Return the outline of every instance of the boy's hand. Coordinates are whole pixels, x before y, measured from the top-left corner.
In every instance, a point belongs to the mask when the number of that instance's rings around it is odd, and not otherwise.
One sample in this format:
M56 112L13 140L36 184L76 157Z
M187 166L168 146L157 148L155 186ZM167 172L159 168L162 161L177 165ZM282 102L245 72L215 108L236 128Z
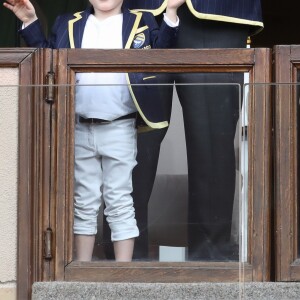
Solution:
M26 26L35 21L37 18L34 7L30 1L28 0L5 0L7 1L3 3L4 7L5 7L12 11L16 16L18 18L23 22L25 26Z
M169 19L175 23L177 20L177 9L187 0L168 0L166 11L166 14Z

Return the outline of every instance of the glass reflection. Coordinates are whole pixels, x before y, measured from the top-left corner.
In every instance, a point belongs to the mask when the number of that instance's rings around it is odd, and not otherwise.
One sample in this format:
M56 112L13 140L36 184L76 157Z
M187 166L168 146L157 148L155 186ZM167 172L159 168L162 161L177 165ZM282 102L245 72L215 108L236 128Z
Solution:
M243 85L243 96L242 107L240 117L240 138L239 145L240 159L239 168L237 168L240 179L240 189L241 193L240 197L239 216L239 231L240 237L239 241L241 245L241 257L240 257L243 262L247 262L247 257L248 249L247 251L248 241L248 109L250 100L249 87L249 74L245 72L244 76L245 80L245 85Z
M157 85L167 119L171 120L169 128L165 128L139 132L137 136L137 165L133 168L132 189L132 196L134 203L135 215L140 234L135 240L133 260L144 261L152 260L165 261L239 261L239 219L240 177L246 182L246 168L242 168L239 157L241 134L240 126L246 131L246 126L240 118L241 102L241 86L235 82L244 82L244 73L231 73L230 82L223 84L229 77L222 73L214 74L214 84L201 84L205 79L205 74L181 74L182 84L171 85ZM97 220L97 232L92 260L115 259L110 228L103 214L107 214L107 207L101 205ZM107 126L106 124L87 124L83 125L89 128ZM102 197L103 188L99 187L98 197ZM75 135L75 145L81 137ZM243 141L247 142L244 134ZM190 83L192 77L195 82ZM77 115L75 120L80 121ZM98 158L103 159L99 153Z

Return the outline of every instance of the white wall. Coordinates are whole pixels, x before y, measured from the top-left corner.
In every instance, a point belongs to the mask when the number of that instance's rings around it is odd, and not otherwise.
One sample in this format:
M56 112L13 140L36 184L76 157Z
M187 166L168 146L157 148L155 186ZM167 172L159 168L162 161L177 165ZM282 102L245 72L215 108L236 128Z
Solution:
M17 250L17 180L18 136L18 90L16 86L19 80L19 73L17 68L0 68L0 158L0 186L1 190L0 203L0 289L0 299L10 300L16 298L16 272ZM2 85L11 85L9 88Z

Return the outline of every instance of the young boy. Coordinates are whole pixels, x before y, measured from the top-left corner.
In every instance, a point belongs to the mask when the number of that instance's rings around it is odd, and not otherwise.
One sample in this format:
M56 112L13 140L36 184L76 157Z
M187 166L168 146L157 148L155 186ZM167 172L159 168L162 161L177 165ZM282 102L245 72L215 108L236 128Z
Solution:
M140 235L136 223L132 197L132 171L136 163L136 131L135 122L136 110L147 126L154 128L162 128L168 125L159 107L160 103L159 97L142 87L126 86L125 83L139 83L155 79L155 75L145 77L139 73L131 73L127 74L119 73L78 73L76 78L78 84L121 84L113 87L97 86L78 86L76 90L75 164L74 219L74 229L77 260L84 261L91 261L97 227L97 218L102 196L106 206L104 213L110 226L116 261L131 261L134 244L134 238ZM133 11L123 8L123 0L89 0L92 6L83 12L59 16L56 20L49 40L45 39L33 6L29 0L7 0L3 5L12 11L23 23L21 34L28 46L34 47L67 48L87 48L110 49L133 48L145 49L154 48L169 48L175 44L178 30L177 8L186 0L169 0L162 25L158 27L152 14Z

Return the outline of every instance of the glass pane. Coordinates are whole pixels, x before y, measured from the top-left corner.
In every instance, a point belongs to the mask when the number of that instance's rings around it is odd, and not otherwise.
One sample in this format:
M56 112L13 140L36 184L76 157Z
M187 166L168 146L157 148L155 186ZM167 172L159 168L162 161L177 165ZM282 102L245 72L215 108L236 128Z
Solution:
M113 197L118 194L114 186L115 178L111 178L110 168L117 159L111 151L112 147L105 149L106 145L112 146L115 142L119 152L124 153L123 146L133 149L131 145L125 145L122 139L128 140L123 130L129 125L134 135L130 137L133 145L137 136L137 152L132 155L138 161L125 166L129 175L125 183L125 194L132 197L139 235L136 239L133 254L133 261L172 262L239 262L239 245L242 241L247 249L247 237L241 236L247 233L248 223L241 223L241 193L248 194L243 189L246 176L247 162L242 150L244 141L242 128L246 126L243 117L249 89L242 90L239 84L218 82L209 84L197 83L139 85L133 86L108 84L98 85L54 86L53 90L47 86L0 86L0 98L2 104L6 96L12 93L16 102L20 99L28 104L28 108L40 128L27 128L31 130L45 130L41 124L49 119L49 130L53 123L52 135L57 130L63 108L67 120L75 121L60 132L58 128L58 137L52 136L52 150L59 155L61 150L59 143L65 143L69 148L65 163L72 164L73 158L71 154L75 153L74 166L94 175L98 172L94 179L83 175L83 180L76 178L72 183L73 174L60 174L60 178L53 179L53 189L58 180L66 180L75 189L69 193L69 199L57 199L66 202L66 211L73 215L73 208L78 209L78 202L74 206L72 200L82 196L82 191L75 190L81 186L89 199L91 194L89 186L96 187L93 208L87 210L97 216L93 224L95 239L91 245L93 262L115 260L109 223L114 223L106 217L111 217L103 196ZM80 117L77 110L78 95L83 95L83 101L105 89L119 92L124 88L132 90L146 88L151 97L155 86L159 96L166 101L167 94L171 95L169 104L164 103L165 107L169 107L170 127L145 131L145 125L141 132L135 128L135 119L127 118L110 122L96 120L94 124L81 118L94 117L98 115ZM189 92L188 88L192 89L197 102L203 101L201 109L196 112L197 103L190 112L182 108L193 103L188 98L187 103L179 97L180 93ZM224 196L228 191L229 173L228 168L233 169L234 173L231 193L232 197L225 203ZM46 112L41 103L46 100L50 101L49 91L55 94L52 112ZM116 181L120 180L126 172L117 163L116 172ZM221 122L222 118L231 116L229 111L233 112L227 129ZM34 146L39 148L38 152L48 151L48 142ZM66 232L73 232L73 221L66 220ZM36 184L45 184L42 179L48 177L39 173ZM203 190L209 195L204 202L198 193ZM230 145L231 155L225 154L226 142ZM211 169L209 175L203 171L206 163ZM78 153L83 155L81 164L77 165ZM108 180L103 175L103 168L108 168ZM196 117L195 124L187 119L189 115ZM41 173L47 171L47 161L41 168ZM130 175L133 168L133 179L132 190L130 184ZM78 249L74 246L73 260L75 261ZM215 91L218 96L214 103L211 96ZM70 130L75 128L74 145ZM39 210L42 215L43 206L37 205L35 209ZM199 161L199 150L206 155ZM96 131L101 134L96 146ZM51 199L41 199L51 206ZM88 245L85 240L83 246L84 253ZM209 110L211 104L215 104L215 110ZM42 217L46 225L49 216ZM121 209L127 210L131 205L130 203ZM96 103L102 101L102 97L98 97ZM43 135L47 131L34 133ZM85 203L79 209L85 210ZM190 128L196 129L192 135ZM45 187L43 198L47 195ZM14 116L18 119L17 109ZM220 130L212 133L213 128ZM245 195L242 201L248 201ZM243 213L247 220L247 211ZM203 130L209 127L208 133ZM93 157L92 163L87 162ZM172 101L172 111L169 105ZM97 119L103 119L100 114ZM226 175L220 176L223 171ZM102 136L108 131L107 136ZM222 217L223 212L227 217Z
M105 72L96 75L105 79L106 84L86 85L84 73L78 73L77 80L75 106L76 116L75 151L75 229L77 217L79 229L84 218L79 210L86 205L76 199L88 197L94 198L88 211L94 213L94 219L91 231L77 231L77 246L83 245L83 253L87 253L87 239L81 240L82 236L87 236L93 246L93 237L96 231L95 244L92 256L93 261L115 259L112 238L115 245L136 235L136 228L133 224L134 212L140 236L135 239L133 261L239 261L239 231L240 167L240 137L241 85L234 82L244 83L244 73L230 73L230 82L226 83L228 75L224 73L213 74L214 83L204 83L207 74L161 74L157 76L149 73L144 77L145 85L114 85ZM152 130L138 122L136 167L134 157L130 156L131 164L113 166L118 157L110 158L111 147L115 142L122 155L126 148L120 138L127 138L124 129L126 124L133 130L134 119L123 118L116 121L120 116L129 115L136 110L131 101L141 101L134 95L145 95L138 108L152 122L164 126L162 121L171 120L169 127ZM122 95L122 112L112 113L117 100L118 94ZM116 182L121 180L120 174L126 178L126 188L123 187L119 194ZM169 80L165 75L175 79L175 84L157 84ZM110 177L110 167L116 168L115 177ZM107 137L109 147L105 149L103 142ZM162 118L156 115L156 111L162 112ZM76 172L83 173L79 181ZM102 133L108 130L109 134L103 137ZM125 232L125 238L120 236L120 232ZM103 109L94 109L100 104ZM90 163L87 175L85 168ZM130 179L131 170L132 174L132 189ZM95 175L94 179L87 176L91 174ZM157 105L163 105L158 109L153 107ZM78 154L83 156L77 162ZM135 140L134 134L130 146ZM130 148L130 155L135 151Z

